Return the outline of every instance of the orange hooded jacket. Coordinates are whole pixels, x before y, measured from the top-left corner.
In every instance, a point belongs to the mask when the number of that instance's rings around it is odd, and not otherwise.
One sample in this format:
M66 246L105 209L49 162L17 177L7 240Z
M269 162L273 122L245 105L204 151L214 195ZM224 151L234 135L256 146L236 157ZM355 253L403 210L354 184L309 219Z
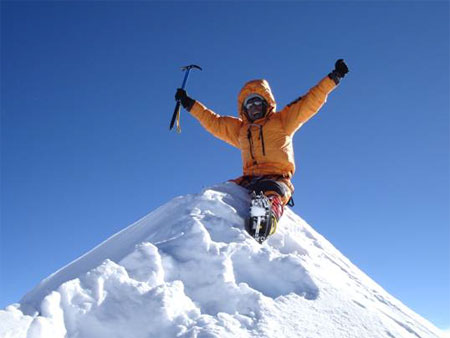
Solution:
M189 112L198 119L203 127L218 138L240 149L243 163L243 172L244 176L279 175L290 179L295 171L295 165L292 138L294 133L309 119L316 113L326 101L328 95L336 86L335 82L329 77L325 77L303 97L286 106L283 110L276 112L276 103L267 80L254 80L245 84L238 96L238 107L239 117L221 116L210 110L197 100ZM265 98L269 106L265 117L252 122L247 117L243 108L243 103L246 97L251 94L258 94Z

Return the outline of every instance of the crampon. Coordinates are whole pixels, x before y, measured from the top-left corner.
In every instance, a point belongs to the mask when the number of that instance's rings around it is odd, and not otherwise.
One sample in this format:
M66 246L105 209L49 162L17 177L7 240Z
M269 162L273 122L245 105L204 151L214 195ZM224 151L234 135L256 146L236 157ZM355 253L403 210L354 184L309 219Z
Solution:
M250 214L248 219L246 223L246 231L260 244L264 242L274 231L276 227L276 219L273 214L271 208L271 203L267 196L265 196L262 192L258 194L256 192L252 192L251 198L250 209Z

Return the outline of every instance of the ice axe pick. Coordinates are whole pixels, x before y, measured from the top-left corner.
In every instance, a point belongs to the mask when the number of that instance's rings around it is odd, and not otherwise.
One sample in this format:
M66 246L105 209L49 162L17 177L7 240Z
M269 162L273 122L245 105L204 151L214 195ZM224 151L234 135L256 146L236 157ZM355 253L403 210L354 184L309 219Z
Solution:
M173 127L176 119L177 122L177 132L181 134L180 119L180 111L181 103L178 99L172 116L172 118L170 124L169 130L172 130ZM193 65L191 65L185 66L181 68L185 73L184 79L181 87L184 91L191 69L197 69L202 70L201 66L191 64Z

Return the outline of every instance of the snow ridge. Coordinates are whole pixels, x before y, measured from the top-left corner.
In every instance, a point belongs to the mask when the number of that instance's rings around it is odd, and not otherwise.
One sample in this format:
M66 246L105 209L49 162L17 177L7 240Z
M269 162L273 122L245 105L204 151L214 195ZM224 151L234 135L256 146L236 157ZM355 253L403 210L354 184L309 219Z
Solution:
M443 337L442 332L391 296L349 261L325 239L289 209L285 211L276 234L260 245L243 230L244 219L249 206L249 197L246 191L237 185L228 182L204 190L200 194L178 197L118 233L75 261L51 275L23 297L19 304L13 304L0 313L0 337L44 337L95 338L102 337L350 337Z

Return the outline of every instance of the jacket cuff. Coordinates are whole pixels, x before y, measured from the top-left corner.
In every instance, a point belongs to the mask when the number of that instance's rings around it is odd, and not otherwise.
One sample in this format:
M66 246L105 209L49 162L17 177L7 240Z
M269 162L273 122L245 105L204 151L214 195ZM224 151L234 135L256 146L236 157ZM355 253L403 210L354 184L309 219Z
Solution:
M181 103L186 110L189 111L191 110L195 102L196 101L189 97L185 97L181 102Z
M336 70L333 70L332 72L328 74L328 77L334 81L336 85L338 85L340 81L341 77Z

